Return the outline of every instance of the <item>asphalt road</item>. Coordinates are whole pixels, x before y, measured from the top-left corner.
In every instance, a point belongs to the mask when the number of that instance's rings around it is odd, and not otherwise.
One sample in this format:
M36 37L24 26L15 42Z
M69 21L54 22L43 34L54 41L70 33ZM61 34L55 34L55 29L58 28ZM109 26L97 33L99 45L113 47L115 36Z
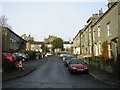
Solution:
M24 77L9 81L5 82L3 82L3 88L114 88L117 86L112 86L99 81L93 77L89 74L73 74L69 73L69 72L62 62L62 61L59 57L55 56L51 56L53 57L46 58L48 59L47 62L37 69L31 73L25 76Z

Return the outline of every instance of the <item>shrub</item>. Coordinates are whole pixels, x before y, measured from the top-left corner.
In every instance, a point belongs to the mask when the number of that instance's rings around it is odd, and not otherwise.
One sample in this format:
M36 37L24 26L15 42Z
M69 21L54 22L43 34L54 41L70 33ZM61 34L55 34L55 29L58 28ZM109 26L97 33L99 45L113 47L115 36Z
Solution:
M34 59L35 58L34 53L34 51L28 50L25 52L28 53L30 59Z

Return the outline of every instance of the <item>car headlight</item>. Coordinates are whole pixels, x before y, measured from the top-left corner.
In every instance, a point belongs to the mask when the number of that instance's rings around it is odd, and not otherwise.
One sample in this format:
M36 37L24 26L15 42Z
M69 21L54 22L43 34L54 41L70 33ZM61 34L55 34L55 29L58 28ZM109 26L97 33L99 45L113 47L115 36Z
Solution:
M71 67L71 69L78 69L75 67Z
M89 69L86 67L84 67L84 69Z

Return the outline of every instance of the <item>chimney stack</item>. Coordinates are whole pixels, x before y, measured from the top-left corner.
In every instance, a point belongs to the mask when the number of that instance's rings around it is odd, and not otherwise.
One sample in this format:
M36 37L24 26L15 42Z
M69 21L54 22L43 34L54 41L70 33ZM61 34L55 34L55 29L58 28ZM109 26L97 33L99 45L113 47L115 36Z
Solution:
M108 0L108 9L112 7L111 6L118 0Z
M103 14L102 7L99 11L99 16L100 18Z

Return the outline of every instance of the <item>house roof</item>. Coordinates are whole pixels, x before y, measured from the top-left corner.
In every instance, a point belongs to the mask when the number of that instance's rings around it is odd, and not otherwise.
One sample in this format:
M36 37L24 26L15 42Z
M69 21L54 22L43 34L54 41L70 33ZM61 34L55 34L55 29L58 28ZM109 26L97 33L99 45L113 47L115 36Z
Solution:
M4 30L8 30L19 38L25 42L28 42L25 40L17 34L11 30L11 29L7 27L2 27L6 29Z
M41 41L42 42L38 41L34 41L30 43L33 44L43 44L45 42Z
M120 3L120 1L118 2L116 2L105 12L102 16L98 18L98 19L94 24L93 26L97 24L97 23L103 19L101 18L105 18L103 17L108 14L117 4L118 6L118 3Z

